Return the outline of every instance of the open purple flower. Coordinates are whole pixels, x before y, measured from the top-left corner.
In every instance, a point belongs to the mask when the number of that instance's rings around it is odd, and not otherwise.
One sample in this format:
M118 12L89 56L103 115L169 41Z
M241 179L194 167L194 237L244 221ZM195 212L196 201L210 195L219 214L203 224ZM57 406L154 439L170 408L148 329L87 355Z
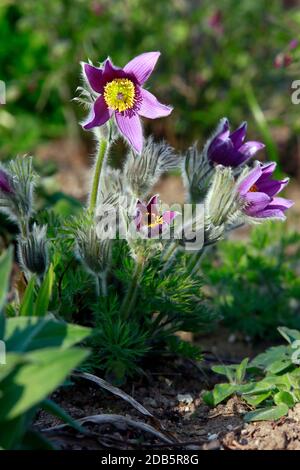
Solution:
M83 63L83 70L90 87L99 95L93 105L91 112L83 126L87 130L105 124L114 114L119 130L139 154L141 152L143 144L143 137L140 116L153 119L169 115L173 108L160 103L153 94L143 88L144 84L151 74L155 66L160 54L159 52L148 52L140 55L131 60L123 69L118 67L114 66L109 58L107 59L102 67L98 68L87 63Z
M152 237L156 237L164 232L165 230L171 223L177 215L178 213L174 211L166 211L160 214L159 205L159 195L154 195L147 204L138 200L136 207L136 215L134 220L137 231L141 232L141 233L150 238Z
M263 143L255 141L244 142L247 130L247 122L242 123L238 129L237 129L230 134L229 123L226 118L221 121L217 134L213 138L210 143L207 150L207 155L210 161L225 166L229 166L236 167L246 162L250 158L259 150L265 147Z
M273 180L272 175L276 167L276 163L269 163L271 164L259 165L252 170L244 179L238 187L238 191L246 203L244 211L248 216L258 218L275 218L285 220L284 212L294 204L293 201L276 196L288 183L289 179L287 178L283 180Z
M0 192L8 194L11 194L13 191L10 184L9 177L5 171L1 169L0 170Z

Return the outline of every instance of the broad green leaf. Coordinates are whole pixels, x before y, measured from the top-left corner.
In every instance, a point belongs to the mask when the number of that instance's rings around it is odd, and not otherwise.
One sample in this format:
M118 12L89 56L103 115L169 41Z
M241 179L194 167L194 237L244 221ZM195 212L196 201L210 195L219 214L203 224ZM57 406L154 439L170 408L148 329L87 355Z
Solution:
M208 401L211 398L211 403L215 406L228 398L235 393L236 393L239 388L238 386L230 384L217 384L214 388L212 392L211 391L212 396L208 397Z
M236 366L230 365L231 366L221 365L216 365L211 367L212 371L218 374L226 376L226 377L230 383L234 383L235 377Z
M284 360L279 360L275 361L271 364L267 366L265 370L270 373L273 374L278 374L289 368L292 364L292 361L288 359L282 359Z
M296 340L300 340L300 331L294 329L290 329L286 327L279 327L278 330L280 334L284 337L289 344L291 344Z
M276 406L268 407L256 410L249 412L244 416L244 420L247 422L256 421L262 421L277 420L284 416L288 413L289 408L286 404L282 403L282 404Z
M253 360L252 360L250 365L253 367L257 367L265 369L271 366L276 361L282 361L283 359L290 360L292 352L291 346L277 346L269 348L266 352L260 354Z
M19 416L43 400L59 386L73 369L77 367L88 355L88 351L78 348L74 348L62 351L60 348L49 348L49 349L34 351L25 355L25 358L31 362L22 366L4 380L1 385L2 396L0 398L0 421L5 421L13 419Z
M59 346L63 349L67 348L82 341L91 334L91 329L77 325L55 320L51 315L42 318L34 317L21 317L11 318L7 320L5 339L8 351L30 351L45 347L54 347Z
M34 310L34 289L36 281L36 277L32 276L26 288L26 289L22 302L20 306L20 316L33 316Z
M274 402L276 405L285 404L290 408L294 406L295 403L293 397L290 392L284 391L280 391L274 395Z
M250 405L254 407L256 407L257 406L271 396L271 391L269 391L267 392L260 393L256 395L242 395L244 400Z
M17 365L27 362L23 355L19 354L11 353L7 353L6 356L6 364L4 364L0 365L0 382L8 375L14 370ZM1 385L0 387L0 397L1 395Z
M237 368L236 373L236 382L240 385L243 381L245 377L246 372L249 360L248 358L245 358Z
M34 311L34 315L37 316L42 317L46 315L48 310L49 305L52 294L53 285L54 281L54 270L53 265L50 265L48 272L44 279L39 291L35 304Z
M0 423L0 447L6 450L11 450L15 448L15 443L20 441L25 431L26 415L24 414L16 418L5 423L6 424Z
M12 267L13 253L13 249L11 246L7 251L2 254L0 258L0 312L1 312L4 306L9 286L9 281Z
M208 406L213 407L214 405L214 401L213 392L211 391L207 391L203 393L202 398L203 400Z

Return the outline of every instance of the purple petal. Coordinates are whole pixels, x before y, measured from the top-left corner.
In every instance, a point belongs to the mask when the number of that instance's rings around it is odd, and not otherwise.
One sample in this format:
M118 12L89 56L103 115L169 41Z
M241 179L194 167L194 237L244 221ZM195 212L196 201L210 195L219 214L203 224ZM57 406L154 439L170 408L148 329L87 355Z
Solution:
M274 209L279 209L283 211L287 210L288 209L294 205L294 201L279 197L274 197L269 205L271 207Z
M92 89L98 93L102 93L104 88L105 82L103 78L103 70L87 63L82 63L83 71L86 77L86 78Z
M104 64L103 73L103 78L105 81L105 83L111 81L116 78L126 78L127 76L123 69L114 65L110 59L111 58L107 58Z
M235 148L239 149L243 142L245 138L247 130L247 122L245 122L241 124L240 127L230 134L230 138Z
M250 192L246 194L245 199L249 205L245 208L245 211L248 215L255 216L256 213L266 208L270 202L272 200L271 199L267 194L259 192Z
M162 216L164 224L168 224L168 225L172 223L172 222L178 214L178 212L174 211L165 211Z
M138 114L144 117L152 119L167 116L172 112L173 108L164 104L160 103L154 95L145 89L141 89L141 97L142 99L140 107L138 111Z
M245 143L239 148L239 152L245 155L245 157L250 158L259 150L265 147L265 146L263 143L255 141L249 141Z
M137 209L136 216L135 214L134 221L135 225L137 230L140 231L141 229L142 222L143 216L142 212L140 211L142 210Z
M142 150L143 144L143 137L142 128L139 116L135 114L130 116L127 116L120 113L116 113L116 121L120 131L123 135L129 142L136 151L140 154Z
M257 218L274 218L284 220L286 219L286 217L283 212L279 209L271 209L267 208L259 212L255 215Z
M0 169L0 191L2 191L4 193L9 193L9 194L13 192L10 184L8 175L4 171Z
M249 190L256 182L259 178L261 176L262 170L260 165L259 165L253 169L245 178L241 183L238 188L241 195L245 195Z
M271 176L275 170L277 165L275 162L271 162L271 163L266 164L262 166L262 177L265 176Z
M108 108L103 97L104 96L99 96L95 102L93 106L89 115L86 120L83 124L83 128L87 130L100 126L106 123L110 118L112 114L112 111L108 109Z
M275 196L277 194L282 191L282 190L288 183L289 179L282 180L276 181L277 180L266 179L261 177L257 182L257 184L258 190L266 193L271 197Z
M229 131L229 122L227 118L222 118L220 121L217 131L217 134L223 133ZM229 136L229 133L228 134Z
M149 201L147 204L147 209L148 213L152 214L155 216L157 216L159 214L158 203L159 199L159 195L154 195Z
M160 55L160 52L147 52L149 53L144 53L138 56L133 59L124 67L124 71L129 74L132 74L136 79L141 86L148 79L152 72Z

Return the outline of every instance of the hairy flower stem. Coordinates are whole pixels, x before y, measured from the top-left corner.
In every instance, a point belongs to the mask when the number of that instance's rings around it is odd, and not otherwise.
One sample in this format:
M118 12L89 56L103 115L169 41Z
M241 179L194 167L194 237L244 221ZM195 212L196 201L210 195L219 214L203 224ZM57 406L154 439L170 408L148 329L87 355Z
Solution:
M144 267L144 260L139 259L136 264L132 279L120 310L120 314L122 318L127 319L130 315L131 312L135 305L138 291L139 283L143 273Z
M99 142L99 148L95 166L94 170L94 174L91 193L90 198L89 207L90 213L94 213L96 206L100 180L102 167L108 147L108 142L106 138L101 138Z
M189 261L187 264L187 268L188 272L192 275L193 274L198 270L200 262L206 250L206 249L205 245L203 248L196 253L192 255L191 256Z
M103 297L107 297L107 282L106 273L102 273L101 275L95 276L95 277L96 297L99 298L101 294Z

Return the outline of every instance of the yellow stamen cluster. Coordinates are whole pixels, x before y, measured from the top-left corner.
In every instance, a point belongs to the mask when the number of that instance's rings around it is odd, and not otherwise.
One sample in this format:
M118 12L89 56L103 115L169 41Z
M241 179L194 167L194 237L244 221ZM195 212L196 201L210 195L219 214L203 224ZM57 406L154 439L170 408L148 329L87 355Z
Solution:
M163 218L164 217L153 214L150 214L153 216L154 216L154 220L149 224L148 225L149 228L153 228L157 226L158 225L162 225L163 223Z
M135 88L134 83L130 80L126 78L117 78L106 84L104 88L104 98L106 103L109 108L122 112L132 108L135 103Z
M254 184L254 186L253 184L249 190L249 192L257 192L258 191L258 187Z

